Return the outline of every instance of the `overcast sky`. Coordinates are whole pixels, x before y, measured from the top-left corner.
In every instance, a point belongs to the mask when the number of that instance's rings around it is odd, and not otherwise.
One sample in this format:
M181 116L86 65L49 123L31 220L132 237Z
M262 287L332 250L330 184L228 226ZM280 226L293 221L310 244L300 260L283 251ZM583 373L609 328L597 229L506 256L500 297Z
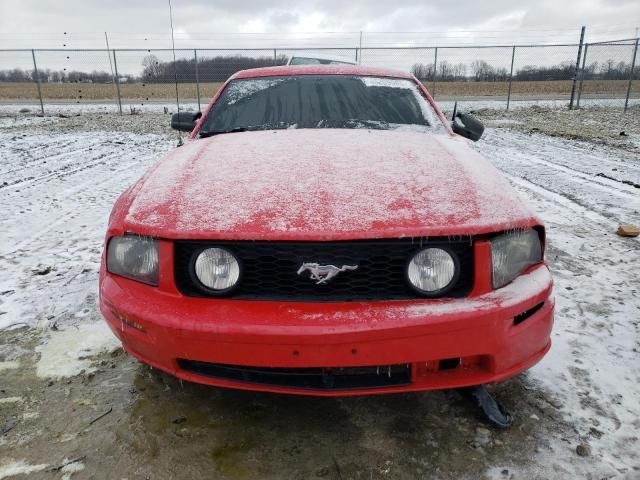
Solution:
M399 44L440 45L468 43L497 44L551 42L577 42L580 25L586 25L588 40L632 37L640 23L640 0L451 0L447 1L387 0L352 1L338 0L270 0L172 0L177 47L277 46L282 45L351 45L358 41L358 35L339 33L364 31L365 43L392 45ZM4 1L0 2L0 48L75 48L104 46L104 31L108 32L113 47L170 47L168 2L144 0L74 1L70 0L40 1L30 0ZM386 35L365 32L427 32L422 34Z

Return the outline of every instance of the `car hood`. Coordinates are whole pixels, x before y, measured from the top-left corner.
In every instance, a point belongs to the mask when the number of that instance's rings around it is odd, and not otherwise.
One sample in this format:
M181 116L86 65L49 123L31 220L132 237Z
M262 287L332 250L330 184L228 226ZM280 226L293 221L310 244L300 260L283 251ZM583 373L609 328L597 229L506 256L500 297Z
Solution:
M192 239L303 240L328 240L417 236L468 235L535 225L538 220L491 164L467 146L467 141L455 137L400 130L334 129L288 129L224 134L192 141L172 151L129 190L121 217L123 230L160 237Z

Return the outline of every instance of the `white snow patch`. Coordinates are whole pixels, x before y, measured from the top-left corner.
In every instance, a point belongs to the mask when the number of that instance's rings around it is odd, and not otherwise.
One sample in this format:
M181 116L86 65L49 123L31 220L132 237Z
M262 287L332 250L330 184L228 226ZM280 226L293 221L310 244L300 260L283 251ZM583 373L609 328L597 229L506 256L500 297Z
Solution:
M41 471L48 467L48 464L41 464L35 465L29 464L23 460L19 461L11 461L8 463L0 466L0 480L14 476L19 475L26 475L37 472Z
M96 370L91 365L91 357L105 351L111 351L121 345L103 320L93 323L82 324L77 327L71 327L52 333L49 339L35 349L41 354L36 373L40 378L54 378L74 376L83 370L88 371Z
M20 364L18 361L12 360L10 361L0 361L0 371L6 370L15 369L19 368Z
M62 480L70 480L73 474L84 470L85 466L82 461L77 461L70 463L66 464L61 470L62 474L63 472ZM70 460L66 459L62 462L64 463Z
M17 403L22 402L22 397L19 397L15 396L13 397L8 397L0 398L0 404L2 404Z

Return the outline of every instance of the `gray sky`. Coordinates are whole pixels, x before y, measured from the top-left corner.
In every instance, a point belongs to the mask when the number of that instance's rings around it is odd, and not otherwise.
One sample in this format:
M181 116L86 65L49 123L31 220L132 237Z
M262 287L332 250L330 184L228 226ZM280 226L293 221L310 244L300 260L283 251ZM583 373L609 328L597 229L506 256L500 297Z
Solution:
M343 33L364 31L365 44L378 45L411 44L415 45L496 44L554 42L577 42L580 25L587 25L588 40L634 37L636 27L640 27L640 0L463 0L447 1L371 0L367 1L321 0L173 0L176 47L285 46L344 46L357 44L359 35ZM61 0L51 1L20 0L0 2L0 48L76 48L104 46L104 31L108 32L113 47L171 47L167 1L132 0L86 1ZM385 34L366 32L423 32L427 33Z
M177 48L265 48L284 47L277 52L288 55L287 47L337 47L325 54L353 58L363 30L363 46L399 46L502 45L544 43L578 43L580 25L587 25L587 42L633 37L640 24L640 0L450 0L446 1L390 0L351 1L339 0L172 0ZM111 48L171 48L168 0L50 1L21 0L15 1L0 0L0 49L17 48L53 48L67 50L62 52L37 52L38 64L42 69L93 71L110 71L109 58L104 52L74 52L73 48L105 48L104 31L108 32ZM434 50L364 50L361 61L366 64L407 70L415 63L432 63ZM454 63L483 59L495 67L508 67L511 60L511 47L502 49L438 49L438 61ZM575 62L575 46L540 49L521 49L516 56L515 67ZM117 53L120 73L139 74L146 51ZM601 62L609 58L629 62L633 47L591 49L590 60ZM17 67L32 69L31 53L0 52L0 70ZM171 61L171 52L155 52L162 62ZM271 51L241 53L254 56L274 55ZM177 53L178 58L192 58L193 50ZM215 52L201 52L203 57ZM230 55L242 52L225 52Z

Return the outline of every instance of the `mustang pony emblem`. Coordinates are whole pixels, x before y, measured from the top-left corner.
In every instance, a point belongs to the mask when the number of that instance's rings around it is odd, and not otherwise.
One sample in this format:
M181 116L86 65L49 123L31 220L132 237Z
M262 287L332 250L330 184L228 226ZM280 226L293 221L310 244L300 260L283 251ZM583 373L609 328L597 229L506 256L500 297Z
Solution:
M321 265L317 263L303 263L296 273L299 275L306 271L310 271L310 279L317 280L316 284L324 284L336 276L341 272L357 270L358 265L344 265L341 267L337 267L333 265Z

